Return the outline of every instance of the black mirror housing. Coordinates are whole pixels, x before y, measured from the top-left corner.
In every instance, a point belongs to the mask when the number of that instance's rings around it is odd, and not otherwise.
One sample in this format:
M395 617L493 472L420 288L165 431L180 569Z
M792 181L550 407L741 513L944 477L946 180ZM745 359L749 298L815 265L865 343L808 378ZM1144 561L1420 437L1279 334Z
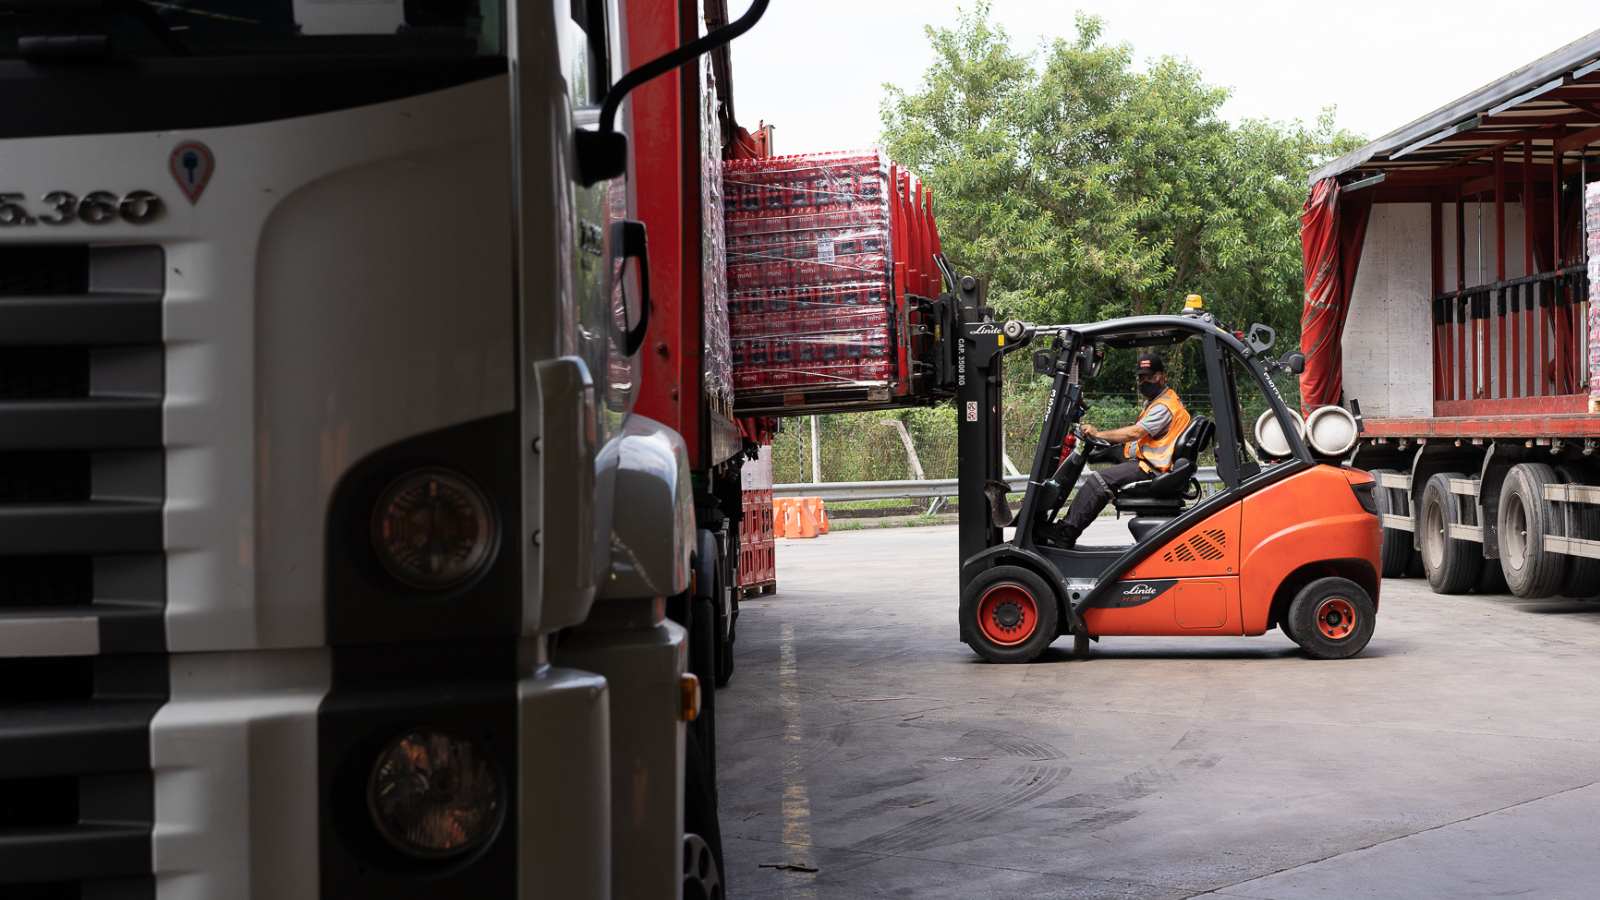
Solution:
M1045 375L1051 375L1054 371L1056 354L1048 350L1037 350L1032 356L1034 374Z
M1306 360L1304 354L1297 350L1285 354L1280 363L1292 373L1298 375L1304 373Z

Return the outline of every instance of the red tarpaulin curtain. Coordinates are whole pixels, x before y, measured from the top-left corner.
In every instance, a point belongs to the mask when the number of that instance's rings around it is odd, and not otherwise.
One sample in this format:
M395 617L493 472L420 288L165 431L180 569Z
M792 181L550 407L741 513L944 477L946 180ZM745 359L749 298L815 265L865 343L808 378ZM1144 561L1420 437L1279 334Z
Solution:
M1339 403L1342 398L1342 369L1341 340L1372 203L1371 190L1345 195L1335 177L1318 181L1305 205L1301 217L1305 291L1301 325L1301 347L1306 357L1306 367L1300 378L1302 405L1307 412L1319 406Z

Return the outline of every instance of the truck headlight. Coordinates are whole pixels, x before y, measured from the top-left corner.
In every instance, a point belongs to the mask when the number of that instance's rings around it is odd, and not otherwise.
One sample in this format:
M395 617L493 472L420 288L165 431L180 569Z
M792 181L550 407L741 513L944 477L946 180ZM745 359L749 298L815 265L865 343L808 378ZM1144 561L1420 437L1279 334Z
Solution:
M418 469L399 478L382 492L373 515L372 538L377 557L392 577L411 587L429 591L444 590L460 586L482 572L492 558L498 540L497 525L490 502L479 488L465 477L440 468Z
M502 786L494 764L475 743L441 732L419 729L392 739L374 762L368 788L368 806L375 827L390 844L411 856L433 859L462 855L480 847L493 837L501 822L505 805Z

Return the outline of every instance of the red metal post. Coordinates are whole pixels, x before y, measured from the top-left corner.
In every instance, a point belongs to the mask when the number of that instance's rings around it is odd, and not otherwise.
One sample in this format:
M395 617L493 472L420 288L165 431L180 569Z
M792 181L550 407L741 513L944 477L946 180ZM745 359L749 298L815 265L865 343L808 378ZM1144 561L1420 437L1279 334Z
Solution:
M1496 241L1496 280L1502 282L1506 279L1505 199L1506 188L1503 149L1496 149L1494 156L1494 182ZM1507 323L1500 306L1496 304L1492 321L1498 325L1498 384L1500 397L1509 396L1507 389L1507 350L1506 333ZM1504 287L1498 291L1498 297L1504 298Z
M1475 342L1469 342L1467 338L1469 320L1466 307L1461 301L1461 293L1466 287L1465 272L1464 194L1458 186L1456 194L1455 210L1456 216L1455 228L1456 248L1455 260L1456 266L1456 287L1457 295L1451 302L1460 313L1460 321L1456 323L1458 387L1457 396L1463 399L1470 399L1472 395L1469 391L1467 374L1470 366L1475 366L1475 362L1468 354L1475 346Z
M1550 284L1551 290L1551 302L1548 306L1554 343L1551 361L1552 394L1567 394L1565 373L1566 337L1561 304L1563 292L1559 280L1552 280ZM1552 196L1552 271L1561 269L1563 263L1561 250L1560 175L1562 155L1553 145L1552 150L1551 188Z
M1532 154L1532 140L1523 145L1522 196L1524 227L1524 276L1530 276L1535 273L1533 192L1534 188ZM1527 370L1527 396L1537 396L1540 392L1535 372L1536 366L1534 332L1537 320L1533 302L1537 291L1533 285L1523 287L1523 309Z
M1434 325L1433 368L1433 393L1435 402L1449 398L1449 333L1441 310ZM1436 305L1443 291L1442 228L1442 217L1441 202L1435 194L1430 201L1430 251L1431 273L1431 299Z

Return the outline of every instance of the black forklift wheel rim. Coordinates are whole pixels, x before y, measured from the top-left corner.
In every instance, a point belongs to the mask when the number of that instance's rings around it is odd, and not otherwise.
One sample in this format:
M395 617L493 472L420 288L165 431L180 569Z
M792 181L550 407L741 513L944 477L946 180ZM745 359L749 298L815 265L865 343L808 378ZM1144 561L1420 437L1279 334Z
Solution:
M998 646L1010 647L1024 643L1033 635L1038 623L1038 610L1037 601L1026 587L1014 582L1001 582L990 587L981 596L977 606L977 614L979 629L985 639Z

